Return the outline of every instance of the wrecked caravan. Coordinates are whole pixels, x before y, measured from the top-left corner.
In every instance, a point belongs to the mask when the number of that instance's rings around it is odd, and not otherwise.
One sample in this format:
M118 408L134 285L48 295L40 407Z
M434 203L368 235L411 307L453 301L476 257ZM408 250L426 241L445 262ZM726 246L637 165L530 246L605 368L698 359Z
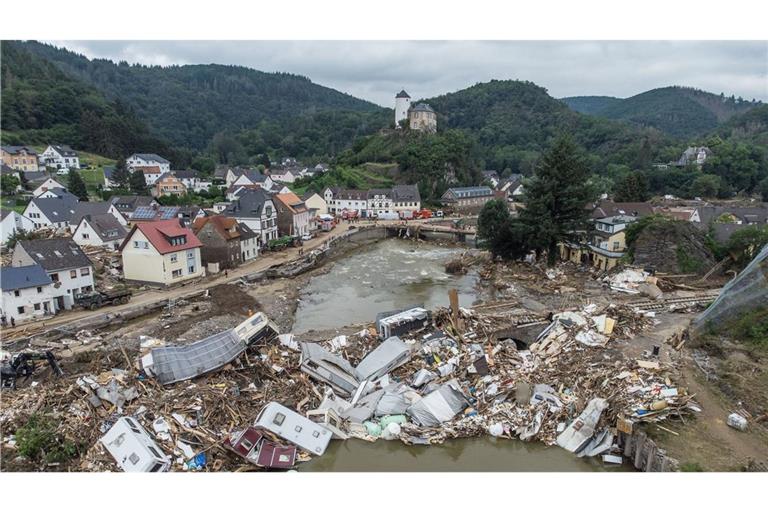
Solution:
M128 472L166 472L170 466L170 461L146 431L134 418L126 416L118 419L105 435L100 440L101 442L123 471Z
M224 445L229 449L254 465L269 468L291 468L295 463L297 450L295 446L285 446L279 445L266 439L262 431L251 426L242 431L234 432L225 440Z
M355 369L360 380L374 380L388 373L408 361L411 356L409 347L397 337L394 336L387 339L367 355L358 365Z
M399 336L428 326L431 319L431 315L429 311L422 307L415 307L404 310L377 314L376 325L378 334L381 339L386 339L395 336Z
M332 432L292 410L276 402L270 402L261 410L253 426L269 431L286 440L315 455L322 455L332 437Z
M409 407L406 412L418 425L425 427L434 427L450 420L465 409L469 404L461 389L457 380L453 379L444 384L436 390L430 393Z
M333 390L342 396L349 397L357 390L360 384L354 369L348 361L326 350L321 346L315 343L301 343L302 354L300 367L302 371L314 378L326 383L331 386Z
M249 345L270 339L277 335L277 326L259 311L233 329L216 334L186 345L155 348L141 358L141 366L148 375L154 377L162 384L169 384L193 378L221 367L232 361L245 351Z

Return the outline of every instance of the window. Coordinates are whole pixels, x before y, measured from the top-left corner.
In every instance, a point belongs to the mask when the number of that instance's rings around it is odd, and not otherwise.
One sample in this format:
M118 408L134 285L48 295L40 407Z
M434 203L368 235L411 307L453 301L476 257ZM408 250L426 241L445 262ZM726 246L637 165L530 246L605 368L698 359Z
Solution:
M139 248L139 243L138 241L134 241L133 243L133 247L135 248Z
M39 311L41 308L41 307L40 303L36 303L35 305L34 303L34 309L35 311Z
M58 282L59 280L59 278L58 273L53 273L55 274L50 274L50 277L52 281Z
M249 440L245 439L243 439L241 443L241 444L245 449L249 451L252 449L253 445Z
M151 453L157 457L158 459L162 459L162 457L160 453L151 446L147 446L147 447Z
M90 268L86 267L87 268L82 268L80 271L80 275L83 276L91 275L90 274Z
M286 417L285 415L281 413L277 413L273 419L273 423L279 426L281 426L283 423Z
M24 306L21 306L17 308L18 313L20 314L24 314L25 310Z
M162 469L163 465L164 464L160 462L156 462L152 468L151 467L150 472L158 472Z
M187 252L187 259L194 259L195 255L194 251L192 250L188 251Z
M71 270L70 273L70 278L74 279L77 278L77 270Z
M192 265L188 267L189 274L191 274L195 273L195 267L196 266Z
M295 427L295 431L297 432L301 432L302 431L302 427L298 425Z
M618 241L614 241L616 242L613 242L613 250L618 252L620 244Z
M37 293L42 293L42 287L37 287Z
M15 290L14 292L14 296L19 297L20 295L20 290Z
M313 431L313 437L318 438L319 438L320 433L318 432L320 431Z
M129 460L132 464L136 465L140 460L139 456L135 453L133 453L129 456Z
M177 262L177 254L175 253L170 256L170 262L173 263Z
M173 278L177 278L182 276L182 269L172 270L172 276Z

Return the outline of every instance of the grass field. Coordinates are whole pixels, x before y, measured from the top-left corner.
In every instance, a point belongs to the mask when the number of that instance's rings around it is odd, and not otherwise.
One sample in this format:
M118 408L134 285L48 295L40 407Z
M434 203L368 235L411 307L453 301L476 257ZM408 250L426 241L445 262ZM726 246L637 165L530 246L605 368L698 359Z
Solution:
M23 213L27 205L25 204L16 205L14 197L4 197L1 202L3 210L11 210L15 211L19 213Z

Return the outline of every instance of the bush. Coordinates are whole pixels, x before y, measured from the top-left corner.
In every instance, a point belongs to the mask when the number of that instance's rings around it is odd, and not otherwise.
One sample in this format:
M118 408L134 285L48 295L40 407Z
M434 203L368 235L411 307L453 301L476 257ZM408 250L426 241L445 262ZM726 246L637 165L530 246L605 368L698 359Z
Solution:
M50 418L37 414L33 414L24 426L18 429L15 434L19 453L24 456L36 461L43 461L48 463L65 462L76 456L78 452L77 446L57 432L57 428Z

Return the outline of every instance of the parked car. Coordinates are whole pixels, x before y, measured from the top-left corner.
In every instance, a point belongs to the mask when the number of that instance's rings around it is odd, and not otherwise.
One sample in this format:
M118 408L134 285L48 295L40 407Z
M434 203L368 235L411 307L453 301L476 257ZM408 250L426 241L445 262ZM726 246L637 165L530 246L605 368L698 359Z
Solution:
M315 237L311 234L306 234L301 237L301 240L306 241L308 241Z
M439 210L435 212L435 217L444 217L444 212L441 210Z

